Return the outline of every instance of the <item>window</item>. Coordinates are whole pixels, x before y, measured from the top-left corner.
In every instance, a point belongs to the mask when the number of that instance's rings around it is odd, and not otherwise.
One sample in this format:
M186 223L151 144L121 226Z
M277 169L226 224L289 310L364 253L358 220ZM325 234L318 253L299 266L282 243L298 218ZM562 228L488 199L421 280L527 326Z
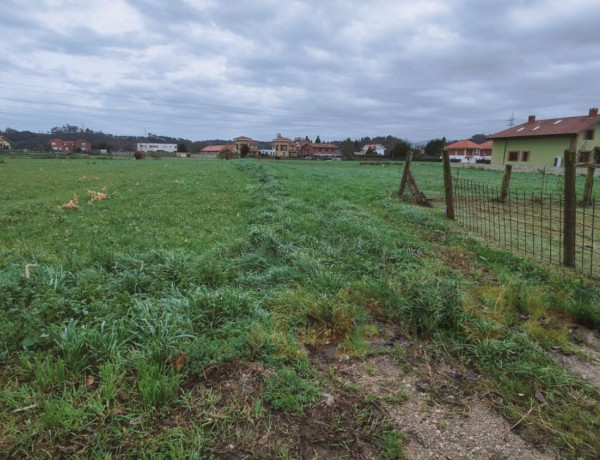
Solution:
M529 161L530 153L529 151L522 151L520 161L525 162Z
M592 140L594 139L595 131L594 129L588 129L590 130L586 130L585 135L585 140Z
M581 163L589 163L591 160L591 151L583 151L579 153L579 157L578 161Z
M508 161L518 161L519 152L515 151L510 151L508 157Z

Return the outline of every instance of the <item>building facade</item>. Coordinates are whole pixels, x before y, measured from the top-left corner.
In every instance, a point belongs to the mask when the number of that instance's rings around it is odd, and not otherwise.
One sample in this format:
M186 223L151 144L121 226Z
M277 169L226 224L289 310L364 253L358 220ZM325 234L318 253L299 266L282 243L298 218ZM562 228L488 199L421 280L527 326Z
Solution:
M497 133L489 137L494 140L492 155L492 164L496 165L513 164L537 166L561 166L565 149L576 150L579 163L600 163L600 118L597 108L592 108L587 115L581 116L536 120L535 116L531 115L527 122Z
M445 148L448 152L450 160L459 161L463 163L476 163L479 161L491 160L492 146L493 142L489 141L483 144L478 144L468 140L462 140L445 146Z
M48 145L50 150L56 152L72 152L76 151L87 152L91 151L92 147L91 142L82 139L78 139L74 141L66 141L56 138L49 140Z
M272 149L274 152L274 156L281 158L295 157L297 153L297 146L295 142L288 138L280 136L272 140Z
M234 138L234 143L236 151L240 154L242 153L242 149L244 146L248 146L248 156L256 157L259 154L258 143L252 139L244 136L239 136L241 137Z
M205 147L197 154L193 154L192 157L205 158L209 159L214 158L221 158L226 159L239 158L239 152L237 152L234 145L224 144L226 145L213 145Z
M302 157L309 158L331 158L340 156L340 151L339 147L334 144L326 143L318 143L302 142L299 146L299 152Z
M380 156L384 156L386 152L386 148L381 144L367 144L362 147L360 151L360 155L366 155L370 148L376 155Z
M9 150L11 149L11 145L9 140L5 137L0 135L0 150Z
M177 152L177 144L157 143L137 143L137 150L141 152L164 152L173 153Z

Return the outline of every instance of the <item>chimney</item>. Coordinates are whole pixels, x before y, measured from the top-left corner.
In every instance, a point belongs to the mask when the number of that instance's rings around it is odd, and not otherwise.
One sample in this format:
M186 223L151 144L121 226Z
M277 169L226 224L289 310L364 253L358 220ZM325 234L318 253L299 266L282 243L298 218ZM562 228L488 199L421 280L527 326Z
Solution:
M535 122L535 115L530 115L528 119L528 123L532 123Z
M597 116L598 114L598 108L590 108L589 110L589 114L590 118L592 116Z

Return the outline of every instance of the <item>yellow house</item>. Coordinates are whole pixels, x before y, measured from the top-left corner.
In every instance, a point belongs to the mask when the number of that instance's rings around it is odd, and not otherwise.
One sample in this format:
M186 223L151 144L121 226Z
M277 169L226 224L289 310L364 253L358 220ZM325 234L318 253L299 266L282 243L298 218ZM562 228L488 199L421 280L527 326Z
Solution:
M297 153L296 143L290 139L280 136L272 140L272 149L275 153L275 157L295 157Z
M248 149L247 154L254 157L258 156L259 151L258 147L258 143L252 139L244 136L234 138L235 149L240 155L245 145Z
M572 149L576 151L579 163L600 163L600 118L597 108L592 108L587 115L540 120L536 120L535 116L531 115L526 123L521 124L489 136L493 141L492 159L491 164L496 165L512 164L538 166L560 166L565 149Z

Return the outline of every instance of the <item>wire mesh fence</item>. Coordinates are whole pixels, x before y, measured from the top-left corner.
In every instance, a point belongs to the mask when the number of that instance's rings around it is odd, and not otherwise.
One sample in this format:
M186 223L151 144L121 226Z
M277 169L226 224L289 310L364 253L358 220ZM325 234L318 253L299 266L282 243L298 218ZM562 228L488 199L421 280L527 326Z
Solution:
M456 220L465 227L484 238L510 250L530 257L558 264L563 264L564 222L564 200L561 194L544 193L540 190L512 190L504 201L500 200L501 192L500 187L480 183L470 180L454 178L454 193ZM579 205L576 210L575 259L575 268L592 277L600 278L600 211L596 201L592 200L591 204L585 206Z

